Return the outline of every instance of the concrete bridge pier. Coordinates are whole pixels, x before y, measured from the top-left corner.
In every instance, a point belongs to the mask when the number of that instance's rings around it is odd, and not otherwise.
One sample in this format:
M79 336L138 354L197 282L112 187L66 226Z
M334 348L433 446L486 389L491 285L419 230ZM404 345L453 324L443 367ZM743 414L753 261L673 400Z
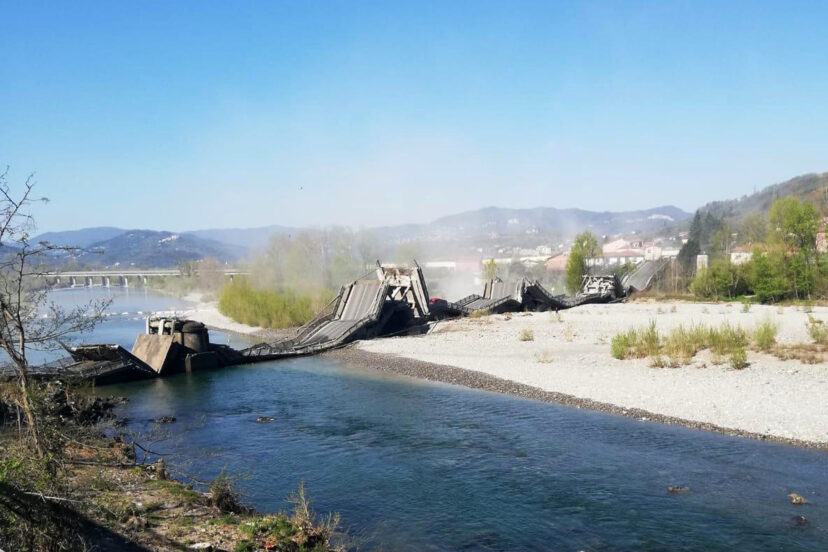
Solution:
M75 288L77 284L76 279L75 277L70 277L70 286L71 288Z
M85 283L86 287L93 287L93 278L91 277L86 277L85 279Z
M111 287L110 284L110 276L109 278L108 276L103 278L103 285L108 288Z
M127 288L129 287L129 282L128 277L124 275L125 276L120 276L121 282L122 287Z
M60 286L61 282L61 281L60 277L56 277L55 280L55 284L53 285L57 286L55 287Z

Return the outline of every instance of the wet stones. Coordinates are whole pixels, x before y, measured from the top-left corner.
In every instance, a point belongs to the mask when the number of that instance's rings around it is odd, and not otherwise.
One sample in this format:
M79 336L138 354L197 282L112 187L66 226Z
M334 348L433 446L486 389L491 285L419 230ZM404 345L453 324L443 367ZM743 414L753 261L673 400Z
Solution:
M792 504L799 505L807 504L808 502L805 498L800 495L796 493L791 493L787 496L790 498Z
M791 518L791 526L797 528L807 527L809 523L805 516L799 515L800 516L795 516Z
M256 423L270 423L276 420L274 419L276 418L265 416L260 416L255 419Z
M156 421L157 424L168 424L172 423L176 421L176 417L171 415L166 415L158 418Z

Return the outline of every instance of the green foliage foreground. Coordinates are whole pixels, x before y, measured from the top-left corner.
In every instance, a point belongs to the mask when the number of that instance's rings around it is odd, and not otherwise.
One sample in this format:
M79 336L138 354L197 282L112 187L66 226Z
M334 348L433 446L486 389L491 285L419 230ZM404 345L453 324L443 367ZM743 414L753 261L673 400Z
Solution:
M335 296L331 290L322 290L300 294L289 291L260 290L253 287L245 279L237 279L237 281L226 286L221 290L218 305L220 312L237 322L266 328L277 329L299 326L307 322Z
M812 204L793 197L782 197L771 206L766 222L763 216L757 214L752 217L750 226L761 227L767 226L770 231L748 230L745 239L754 246L750 260L742 264L732 264L727 252L728 247L713 247L710 267L698 271L690 286L690 291L697 297L707 299L730 299L743 295L755 295L759 302L766 303L787 300L828 298L828 256L817 249L817 234L820 223L820 215ZM754 241L766 235L767 243Z

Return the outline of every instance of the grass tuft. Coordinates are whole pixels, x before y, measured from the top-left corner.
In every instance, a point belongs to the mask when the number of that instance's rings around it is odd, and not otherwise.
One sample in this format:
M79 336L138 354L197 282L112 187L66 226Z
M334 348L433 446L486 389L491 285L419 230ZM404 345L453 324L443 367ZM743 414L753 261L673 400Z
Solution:
M773 348L776 343L776 338L779 328L778 324L768 319L766 319L757 326L754 331L754 341L757 349L764 352L768 352Z
M747 356L745 348L741 347L735 349L730 353L729 360L730 365L732 369L741 370L747 366Z
M818 319L811 315L808 316L808 333L817 345L828 345L828 328L822 320Z

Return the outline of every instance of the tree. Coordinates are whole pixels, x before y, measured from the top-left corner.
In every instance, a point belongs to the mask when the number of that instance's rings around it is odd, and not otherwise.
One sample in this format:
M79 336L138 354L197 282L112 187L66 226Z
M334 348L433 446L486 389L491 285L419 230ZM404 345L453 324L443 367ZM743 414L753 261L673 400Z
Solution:
M29 350L49 351L60 350L74 336L91 330L101 318L110 301L97 301L67 309L50 301L41 281L46 272L45 263L49 254L59 251L75 252L76 248L52 245L46 242L34 243L30 242L30 234L35 228L35 221L30 209L33 204L47 202L45 198L32 197L34 184L32 175L26 180L22 192L15 197L7 184L7 171L0 175L0 349L5 353L17 374L20 392L19 405L25 416L33 450L38 457L44 457L44 445L41 441L37 417L33 403L34 396L29 379Z
M700 253L699 243L691 237L682 247L679 252L676 259L682 271L684 276L692 275L695 269L696 262L696 258Z
M498 267L494 259L490 259L484 263L483 268L483 279L488 281L493 279L497 277L498 271Z
M784 259L780 253L772 256L756 248L751 259L750 265L753 290L760 302L766 303L781 299L788 295L790 287L784 273Z
M769 211L769 219L772 237L778 242L785 243L788 247L797 248L809 252L816 250L816 236L819 225L819 216L815 208L810 202L802 201L792 196L786 196L775 201Z
M689 231L689 239L697 242L698 243L702 243L702 221L700 211L697 210L694 215Z
M588 231L577 235L574 240L567 263L565 274L566 279L565 283L568 291L574 294L580 290L582 276L587 273L587 259L593 258L598 255L599 249L597 238Z
M711 237L709 250L711 258L729 258L732 245L732 233L729 226L725 225L715 232Z
M742 220L739 231L740 242L748 246L752 246L756 244L763 243L767 238L768 229L767 220L763 213L751 213Z

